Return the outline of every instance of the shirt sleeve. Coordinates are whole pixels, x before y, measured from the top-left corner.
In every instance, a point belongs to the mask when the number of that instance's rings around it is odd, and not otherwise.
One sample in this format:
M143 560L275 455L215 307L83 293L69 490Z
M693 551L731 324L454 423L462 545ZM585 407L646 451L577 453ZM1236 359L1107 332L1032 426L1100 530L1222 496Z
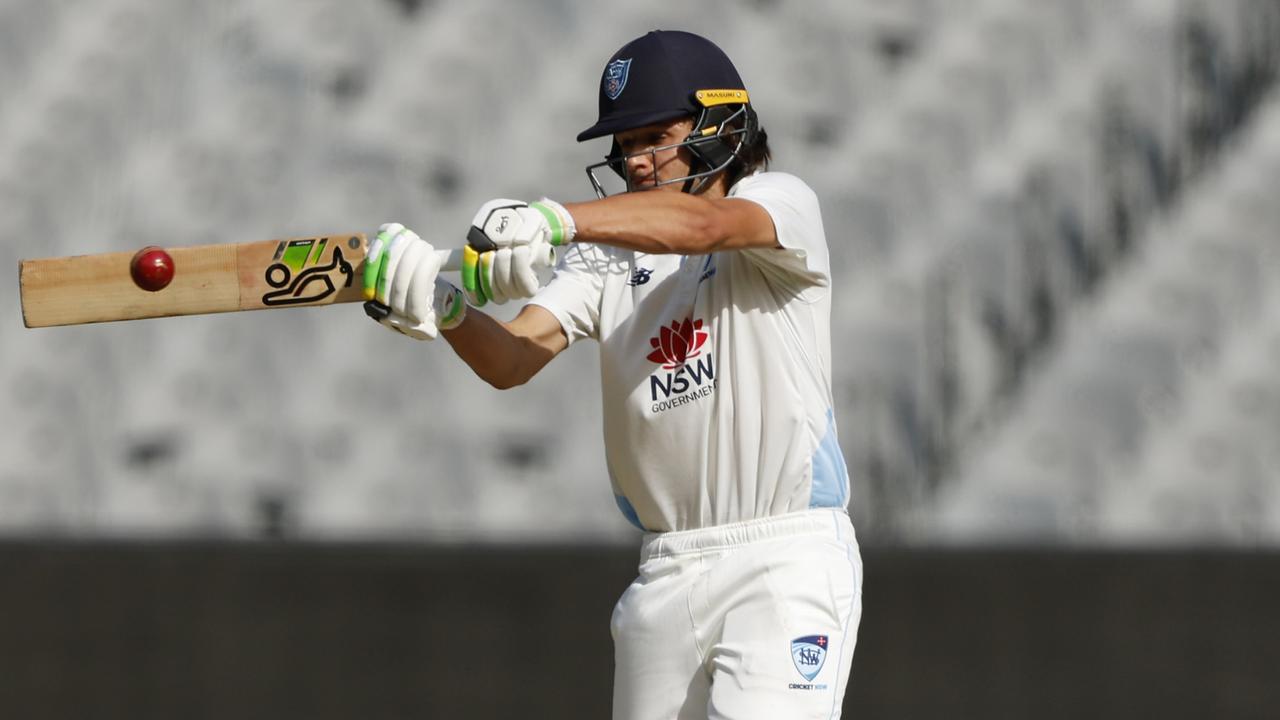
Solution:
M786 173L768 172L751 176L739 181L730 197L752 201L763 207L772 219L780 248L754 248L741 251L774 283L797 294L817 288L829 287L830 281L829 255L817 196L809 186L797 177Z
M602 268L607 266L607 259L600 247L595 245L571 244L557 264L551 281L529 301L548 310L557 318L570 345L577 340L585 338L598 339L600 312L603 284Z

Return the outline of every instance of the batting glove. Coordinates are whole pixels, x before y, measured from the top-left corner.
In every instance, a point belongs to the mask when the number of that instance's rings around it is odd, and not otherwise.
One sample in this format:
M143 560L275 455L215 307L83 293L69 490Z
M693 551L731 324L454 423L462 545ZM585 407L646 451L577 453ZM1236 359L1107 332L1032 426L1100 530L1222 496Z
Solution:
M466 304L462 291L439 277L440 260L432 245L399 223L389 223L381 226L366 255L363 291L365 298L384 305L390 312L377 320L380 324L418 340L433 340L440 330L448 330L458 326L466 315Z
M468 300L478 307L489 301L501 304L513 298L529 298L539 289L535 268L554 261L554 248L571 242L576 231L572 217L562 205L546 198L533 203L499 198L485 203L476 214L468 235L468 244L464 251L463 286Z

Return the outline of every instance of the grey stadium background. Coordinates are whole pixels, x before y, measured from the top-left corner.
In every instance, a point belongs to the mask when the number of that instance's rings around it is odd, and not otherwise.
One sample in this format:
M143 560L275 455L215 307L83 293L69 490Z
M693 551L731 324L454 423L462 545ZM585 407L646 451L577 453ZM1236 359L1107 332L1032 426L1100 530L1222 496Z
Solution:
M156 552L217 568L300 552L295 568L328 567L313 554L332 547L413 573L449 572L432 558L468 552L498 568L521 548L549 548L548 557L620 557L623 576L637 537L615 508L604 469L594 348L575 348L524 388L492 391L443 347L415 344L374 328L355 305L27 331L20 320L15 267L21 258L360 231L397 219L441 246L460 245L474 209L490 197L585 199L592 193L583 169L608 149L572 140L593 118L601 63L622 43L654 27L699 31L725 48L743 73L781 169L803 176L820 194L836 275L836 416L853 483L852 517L875 568L924 588L937 568L966 567L1000 587L1025 571L1067 592L1071 571L1132 578L1123 558L1174 596L1219 571L1222 593L1259 612L1233 631L1280 637L1264 608L1280 589L1280 228L1280 3L1273 0L811 0L716 0L693 3L460 0L51 0L0 0L0 266L11 270L0 298L0 571L33 583L15 606L34 613L63 585L40 585L41 562L81 567L85 584L112 583L76 556L107 558L138 584L176 582ZM1191 716L1266 716L1260 653L1224 648L1236 683L1216 684L1195 664L1148 676L1153 688L1186 671L1208 687ZM938 702L958 716L1054 716L1039 706ZM89 678L70 638L47 672ZM14 707L38 707L39 674L26 673ZM191 698L159 694L157 717ZM218 622L245 632L247 620L234 613ZM1205 618L1191 611L1168 622L1195 626ZM997 662L974 686L1010 670ZM892 682L861 695L889 698ZM391 378L420 378L407 393ZM870 599L864 632L877 633ZM6 668L26 666L11 649Z

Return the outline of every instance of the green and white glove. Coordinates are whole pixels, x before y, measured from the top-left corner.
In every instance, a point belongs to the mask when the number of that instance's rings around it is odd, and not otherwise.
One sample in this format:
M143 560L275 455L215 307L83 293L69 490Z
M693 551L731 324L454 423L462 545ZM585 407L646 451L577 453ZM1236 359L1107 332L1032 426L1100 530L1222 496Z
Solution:
M433 340L440 330L448 330L458 326L466 315L466 302L461 290L439 277L440 258L433 246L399 223L389 223L381 226L366 255L363 288L364 299L379 303L389 309L389 313L375 318L382 325L418 340Z
M576 232L573 218L563 206L546 198L532 203L506 199L495 199L484 204L475 215L469 232L462 273L463 288L470 303L479 307L490 301L501 304L513 298L529 298L539 289L536 268L554 261L554 248L571 242Z

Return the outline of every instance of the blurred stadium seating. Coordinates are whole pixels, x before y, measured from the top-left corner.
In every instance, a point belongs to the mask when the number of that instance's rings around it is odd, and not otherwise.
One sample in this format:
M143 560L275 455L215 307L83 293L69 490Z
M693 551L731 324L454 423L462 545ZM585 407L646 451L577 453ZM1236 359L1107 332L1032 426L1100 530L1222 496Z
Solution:
M475 207L494 196L584 199L591 191L581 169L608 149L572 141L594 119L597 73L615 47L653 27L685 28L711 36L737 60L770 135L777 168L801 174L820 192L837 275L837 417L854 484L853 514L864 538L882 542L1050 541L1275 543L1280 537L1280 310L1276 188L1280 186L1280 0L977 0L823 0L798 6L776 0L716 0L691 4L498 0L0 1L0 216L6 233L0 264L26 257L364 230L398 219L443 246L458 243ZM13 291L0 296L0 412L10 430L0 436L0 535L383 537L616 541L633 536L612 505L601 446L595 351L574 348L528 386L498 394L447 353L373 331L357 308L313 310L25 331Z

